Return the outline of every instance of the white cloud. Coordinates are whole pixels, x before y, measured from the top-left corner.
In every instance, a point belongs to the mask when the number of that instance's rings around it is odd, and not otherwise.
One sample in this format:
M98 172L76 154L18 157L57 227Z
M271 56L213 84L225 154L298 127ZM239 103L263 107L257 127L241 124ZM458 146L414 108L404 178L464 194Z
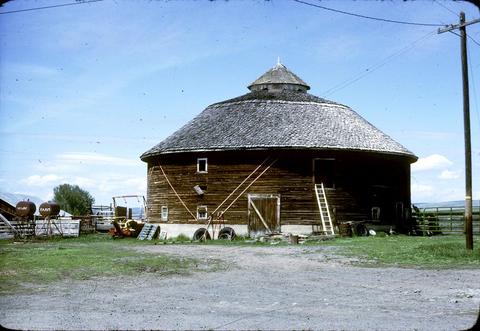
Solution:
M74 177L68 182L70 183L85 188L92 188L96 186L97 181L91 178L83 177Z
M81 163L85 165L103 165L126 166L139 166L143 165L141 161L136 159L130 159L117 157L98 153L78 152L69 152L63 154L57 155L57 160L62 161L76 163Z
M443 170L439 176L437 177L440 179L456 179L460 177L460 172L458 171Z
M132 159L113 156L105 154L81 152L68 152L56 155L55 157L49 160L43 160L35 165L35 169L40 172L59 173L71 173L85 172L86 167L91 166L111 166L117 169L121 167L126 167L130 168L135 167L144 167L143 163L139 158Z
M97 188L104 193L115 194L115 195L122 194L131 194L139 192L146 192L146 177L111 176L102 178L98 183Z
M33 175L21 180L24 183L28 186L39 186L50 185L54 183L57 183L62 180L62 177L58 176L54 174L48 174L43 176L39 175Z
M413 183L411 186L412 197L413 196L422 196L422 197L426 196L428 197L433 195L435 191L435 188L431 185L421 184Z
M147 182L146 177L142 177L140 178L133 178L126 180L126 185L136 189L136 191L145 192L146 192L147 188Z
M442 155L438 154L433 154L431 155L423 158L419 158L418 161L412 164L411 168L413 172L440 169L444 168L453 164L449 159Z
M33 175L23 179L20 182L25 185L26 192L36 195L45 199L53 199L53 188L58 185L65 183L77 185L91 193L94 197L97 203L106 203L110 202L112 196L131 194L136 194L145 195L147 185L146 180L146 176L130 176L126 173L106 174L102 172L89 171L87 166L86 172L82 175L69 174L64 176L59 176L54 174L40 175Z
M51 198L51 193L55 186L65 183L77 185L90 192L95 199L97 203L109 203L112 196L130 194L146 194L146 183L145 164L137 158L119 157L107 154L84 152L66 152L56 155L47 161L37 162L33 168L33 173L27 174L16 183L21 184L26 192L40 196L45 199L45 197Z

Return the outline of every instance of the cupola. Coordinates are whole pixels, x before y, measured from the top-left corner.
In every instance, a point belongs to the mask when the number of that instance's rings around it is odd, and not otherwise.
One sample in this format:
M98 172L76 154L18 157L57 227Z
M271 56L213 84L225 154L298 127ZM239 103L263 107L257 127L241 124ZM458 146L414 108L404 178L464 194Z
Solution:
M271 69L265 73L247 87L253 92L260 91L277 92L288 91L305 92L311 88L301 79L282 64L278 61L276 65Z

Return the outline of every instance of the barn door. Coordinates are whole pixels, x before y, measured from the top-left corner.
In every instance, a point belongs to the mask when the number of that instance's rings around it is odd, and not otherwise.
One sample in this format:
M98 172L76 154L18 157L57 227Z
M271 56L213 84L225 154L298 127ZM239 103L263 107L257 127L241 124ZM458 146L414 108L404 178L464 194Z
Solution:
M271 194L248 194L248 227L249 237L271 232L280 232L280 196Z

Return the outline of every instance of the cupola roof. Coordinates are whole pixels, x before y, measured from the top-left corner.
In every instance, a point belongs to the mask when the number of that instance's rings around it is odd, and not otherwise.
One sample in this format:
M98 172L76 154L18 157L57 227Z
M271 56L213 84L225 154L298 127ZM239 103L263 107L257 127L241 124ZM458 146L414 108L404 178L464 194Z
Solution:
M251 91L272 90L287 90L304 92L310 89L310 86L295 74L289 70L286 66L282 64L278 61L276 65L261 76L249 85L248 87Z

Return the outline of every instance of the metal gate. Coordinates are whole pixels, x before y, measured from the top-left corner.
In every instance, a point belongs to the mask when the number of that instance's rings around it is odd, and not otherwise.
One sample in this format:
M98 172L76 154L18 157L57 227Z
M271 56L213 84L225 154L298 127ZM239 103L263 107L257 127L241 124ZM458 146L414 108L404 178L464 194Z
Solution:
M255 236L273 232L280 232L280 196L275 194L248 194L248 230L249 236Z

